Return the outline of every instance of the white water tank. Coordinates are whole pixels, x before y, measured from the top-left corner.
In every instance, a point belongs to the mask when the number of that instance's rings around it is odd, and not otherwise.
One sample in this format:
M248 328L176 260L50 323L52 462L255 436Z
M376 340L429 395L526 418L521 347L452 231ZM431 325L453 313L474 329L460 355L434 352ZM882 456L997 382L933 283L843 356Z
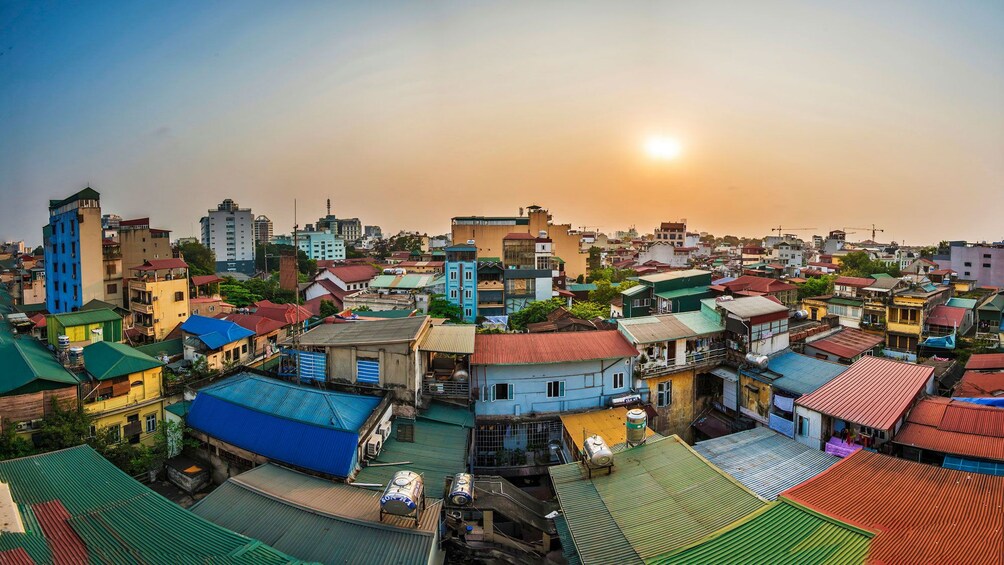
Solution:
M59 335L57 338L57 342L60 349L64 349L68 348L71 342L69 336L65 335Z
M644 410L635 408L627 412L626 419L626 437L628 445L635 446L643 444L646 440L647 414Z
M768 356L751 352L746 354L745 358L746 362L751 364L761 369L767 369L769 360Z
M84 347L75 346L68 349L67 366L78 366L83 365L84 361Z
M804 310L798 310L794 312L792 317L797 320L803 320L807 318L809 314L808 311Z
M451 503L457 506L465 506L470 504L473 500L473 476L468 473L459 473L454 476L453 482L449 496Z
M415 472L404 470L395 473L387 485L380 500L381 509L388 514L403 516L409 516L414 514L421 503L424 490L421 476Z
M602 437L594 434L588 437L584 442L584 448L587 460L591 465L599 467L605 467L613 465L613 456L612 452Z

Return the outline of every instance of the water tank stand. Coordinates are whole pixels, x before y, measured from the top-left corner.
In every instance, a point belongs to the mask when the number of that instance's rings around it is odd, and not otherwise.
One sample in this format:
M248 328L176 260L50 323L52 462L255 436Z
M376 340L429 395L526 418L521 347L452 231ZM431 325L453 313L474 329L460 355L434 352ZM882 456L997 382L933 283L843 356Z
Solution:
M606 469L608 475L612 473L615 464L600 466L593 465L589 463L588 459L585 459L582 461L587 470L587 474L590 480L592 479L592 475L594 471L598 471L602 469Z
M407 519L413 519L415 523L415 528L419 527L421 515L425 508L425 498L423 493L423 495L420 502L413 513L409 515L391 514L393 513L386 512L381 508L379 511L379 521L382 522L385 515L391 515Z

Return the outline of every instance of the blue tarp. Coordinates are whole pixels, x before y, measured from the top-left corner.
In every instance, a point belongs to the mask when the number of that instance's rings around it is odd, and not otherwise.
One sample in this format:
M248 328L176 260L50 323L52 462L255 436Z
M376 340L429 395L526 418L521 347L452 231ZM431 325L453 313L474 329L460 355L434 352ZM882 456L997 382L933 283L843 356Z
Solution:
M187 421L189 427L237 447L261 455L278 462L342 478L349 476L356 467L358 438L357 433L312 425L253 410L201 392L193 402Z
M1004 408L1004 397L985 397L967 398L953 397L954 400L987 406L1001 407Z
M955 349L955 339L954 335L946 335L948 336L933 337L929 337L922 342L921 346L943 349L948 349L952 350Z

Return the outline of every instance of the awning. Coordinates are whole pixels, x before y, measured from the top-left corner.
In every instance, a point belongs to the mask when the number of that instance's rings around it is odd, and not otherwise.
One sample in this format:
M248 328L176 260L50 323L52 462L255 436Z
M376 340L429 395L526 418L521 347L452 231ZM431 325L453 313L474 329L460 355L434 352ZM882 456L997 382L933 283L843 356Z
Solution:
M734 382L738 382L739 378L738 374L734 371L730 369L723 367L716 367L710 371L710 374L717 376L720 378Z

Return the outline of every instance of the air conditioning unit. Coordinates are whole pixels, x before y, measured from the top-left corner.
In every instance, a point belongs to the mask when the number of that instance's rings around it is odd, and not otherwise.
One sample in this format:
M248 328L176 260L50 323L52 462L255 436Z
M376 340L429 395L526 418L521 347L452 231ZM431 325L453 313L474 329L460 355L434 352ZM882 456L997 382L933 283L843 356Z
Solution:
M372 437L367 440L365 454L367 459L372 459L377 457L380 453L382 446L383 441L381 437Z
M16 423L16 432L24 432L32 430L32 421L24 421Z
M385 440L389 438L391 433L392 425L391 421L387 421L380 424L377 429L377 433Z

